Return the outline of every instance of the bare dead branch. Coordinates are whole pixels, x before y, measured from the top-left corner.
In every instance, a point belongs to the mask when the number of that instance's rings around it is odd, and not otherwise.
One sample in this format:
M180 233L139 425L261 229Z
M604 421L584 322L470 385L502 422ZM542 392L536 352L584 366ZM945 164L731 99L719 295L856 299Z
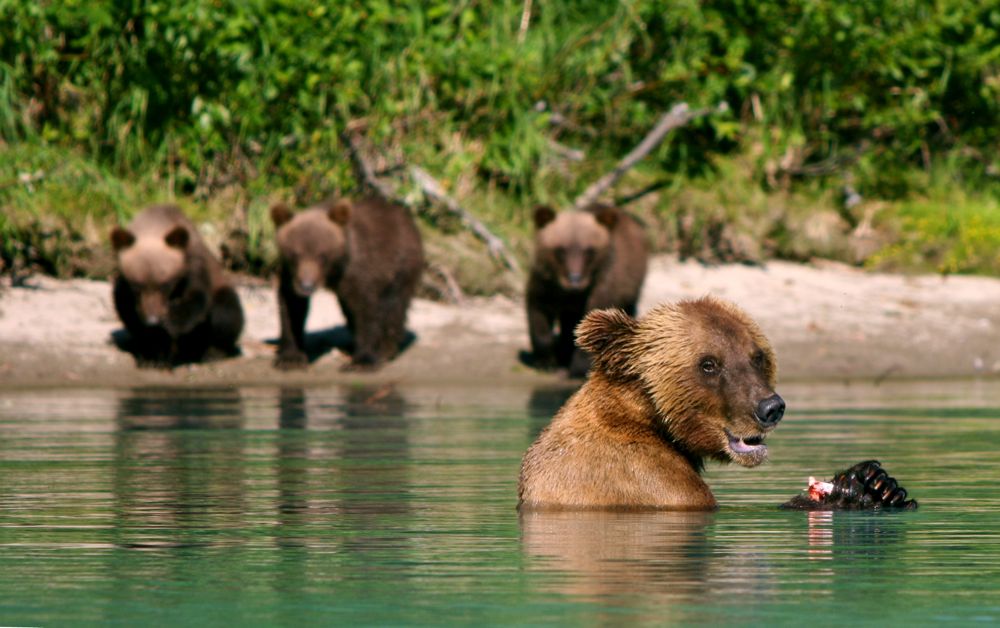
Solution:
M654 127L636 147L617 163L614 169L589 186L573 203L573 209L580 210L592 204L608 190L617 183L620 178L660 144L669 132L687 125L693 120L715 112L725 111L728 107L724 102L714 109L707 108L691 111L687 103L682 102L673 106L670 111L663 115Z
M462 305L465 301L465 295L457 281L448 268L440 264L431 263L426 266L427 273L425 275L424 284L437 292L441 299L449 303L457 305ZM438 282L431 281L428 274L438 279Z
M516 274L521 275L520 265L501 239L490 231L483 223L461 206L458 202L448 195L438 181L419 166L411 166L410 172L414 181L428 199L441 205L450 213L458 218L465 227L486 244L490 255L497 261Z
M379 179L373 166L365 154L365 142L358 132L347 132L344 136L355 171L365 187L376 193L385 199L399 201L393 188L388 184Z
M492 258L514 273L520 275L521 269L516 259L509 251L502 239L495 235L480 221L446 193L440 183L419 166L411 166L409 170L412 178L427 199L441 205L451 214L459 218L464 227L485 243ZM385 198L413 209L413 203L398 196L393 188L378 177L375 169L366 155L365 141L357 128L346 131L344 138L357 174L364 186Z
M533 0L524 0L521 18L520 21L518 37L518 43L523 43L526 37L530 24Z

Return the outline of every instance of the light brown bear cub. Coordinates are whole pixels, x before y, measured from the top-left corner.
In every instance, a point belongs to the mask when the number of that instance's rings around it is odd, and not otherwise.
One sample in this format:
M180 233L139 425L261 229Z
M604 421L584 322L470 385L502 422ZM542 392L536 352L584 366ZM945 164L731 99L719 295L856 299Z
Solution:
M574 347L573 332L586 313L595 309L618 308L634 316L647 265L647 249L642 227L638 222L616 207L598 204L581 211L555 212L545 205L535 209L536 236L535 255L526 290L526 304L532 352L531 363L541 368L568 367L570 377L584 377L591 365L586 351Z
M519 486L519 509L627 508L707 510L717 507L712 492L700 476L705 457L750 467L760 465L768 455L763 440L783 416L785 403L774 391L777 366L772 348L756 323L732 303L709 297L659 306L637 320L616 309L591 312L578 327L578 344L592 353L594 364L589 380L569 399L523 457Z
M157 205L148 208L136 216L127 228L115 228L111 234L111 243L117 257L118 270L113 293L116 310L130 337L130 346L139 366L168 367L209 357L222 357L239 353L236 344L244 324L243 312L237 294L228 281L220 263L207 247L193 225L177 206Z
M279 292L281 335L275 364L279 369L300 368L307 365L304 329L312 292L324 285L335 292L353 338L352 367L373 368L396 356L405 337L406 314L423 270L423 251L419 231L406 207L373 196L357 201L343 200L324 203L294 214L283 203L272 206L271 215L276 228L281 261Z

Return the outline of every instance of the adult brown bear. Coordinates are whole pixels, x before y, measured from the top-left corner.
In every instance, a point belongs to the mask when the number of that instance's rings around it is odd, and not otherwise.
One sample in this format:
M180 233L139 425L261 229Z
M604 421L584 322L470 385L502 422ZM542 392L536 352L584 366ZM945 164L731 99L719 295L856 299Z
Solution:
M634 316L647 265L647 248L642 227L626 213L617 208L605 205L594 205L582 211L555 212L549 207L542 206L535 209L536 240L535 255L526 290L526 301L529 331L532 348L531 363L539 368L568 367L570 376L583 377L591 366L586 350L574 347L573 334L577 325L590 310L616 307Z
M139 213L127 228L116 227L111 233L111 243L117 257L118 272L114 282L114 301L117 312L130 337L127 347L135 354L138 366L166 367L210 357L234 355L238 352L236 344L244 324L243 312L238 296L228 281L220 263L208 249L191 222L178 207L171 205L154 205Z
M281 313L281 334L275 366L286 369L306 366L308 359L305 349L304 328L312 293L323 284L335 292L353 339L351 367L374 368L396 356L404 339L406 316L424 265L421 237L409 211L404 207L374 196L355 201L345 199L324 203L296 213L281 203L271 208L281 260L281 270L278 296Z
M755 322L735 305L711 297L659 306L638 320L617 309L590 312L578 328L578 344L592 353L594 364L589 380L565 404L523 457L519 486L519 509L613 508L711 509L717 506L713 495L700 475L705 457L752 467L763 463L768 452L763 440L782 418L786 403L775 393L776 361L771 346Z

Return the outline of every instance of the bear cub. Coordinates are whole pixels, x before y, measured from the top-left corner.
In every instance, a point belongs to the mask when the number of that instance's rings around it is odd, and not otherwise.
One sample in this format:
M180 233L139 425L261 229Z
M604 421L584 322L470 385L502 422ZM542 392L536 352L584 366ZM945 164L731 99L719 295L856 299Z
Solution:
M638 320L617 309L590 312L578 328L578 343L593 356L593 369L587 382L565 404L523 457L519 484L519 509L672 509L707 510L716 508L715 498L700 475L706 457L749 467L760 465L768 456L764 440L784 415L785 403L774 391L777 367L774 352L756 322L731 303L708 297L657 307Z
M139 213L127 228L116 227L109 238L117 258L118 271L114 281L113 295L116 312L130 336L130 347L139 366L168 367L204 359L238 354L237 342L244 325L243 311L237 294L229 282L219 261L209 250L193 225L178 207L171 205L154 205Z
M558 214L549 207L541 206L535 209L536 241L535 254L526 289L526 305L532 353L531 363L539 368L568 367L570 377L585 377L591 361L584 349L574 348L573 334L577 325L590 310L616 307L634 316L647 266L647 248L642 227L637 221L616 207L598 204L581 211L565 211Z
M424 263L420 234L407 208L376 197L355 201L344 199L328 202L294 213L284 204L276 204L271 209L280 255L280 277L278 295L281 319L281 333L275 366L283 369L304 367L309 362L305 350L304 329L311 296L316 289L324 285L335 292L353 339L350 368L374 368L393 358L404 341L407 311L419 282Z

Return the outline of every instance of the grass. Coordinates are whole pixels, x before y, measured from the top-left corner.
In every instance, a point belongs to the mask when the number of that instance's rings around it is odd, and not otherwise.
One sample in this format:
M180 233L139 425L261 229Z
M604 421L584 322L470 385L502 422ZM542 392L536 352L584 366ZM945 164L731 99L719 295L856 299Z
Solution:
M673 176L655 193L644 196L627 208L643 220L655 250L672 251L707 262L762 262L772 258L802 260L820 257L891 271L1000 274L1000 201L989 194L967 192L948 173L915 174L925 192L894 201L868 200L847 211L837 190L821 182L771 190L757 179L749 156L715 157L711 167L694 176ZM175 183L157 171L124 178L81 153L25 141L10 145L0 155L0 263L13 274L38 271L58 276L106 277L114 265L105 237L112 225L126 223L132 214L151 202L176 201L196 220L211 246L228 250L227 261L234 270L264 277L273 270L276 252L267 208L278 199L306 204L351 175L345 161L329 174L286 187L264 173L209 190L174 196ZM428 140L386 151L427 166L462 204L489 224L528 265L532 248L531 196L522 190L485 185L478 174L483 145L458 133L440 131ZM500 273L482 246L452 218L429 207L419 213L430 264L451 274L466 294L480 295L514 291L521 280ZM538 201L564 207L573 194L614 163L612 155L597 155L585 164L566 164L551 155L537 174ZM618 188L619 195L662 181L662 170L647 162L628 174ZM404 175L393 176L401 196L416 193ZM858 236L867 228L869 247L858 247Z

